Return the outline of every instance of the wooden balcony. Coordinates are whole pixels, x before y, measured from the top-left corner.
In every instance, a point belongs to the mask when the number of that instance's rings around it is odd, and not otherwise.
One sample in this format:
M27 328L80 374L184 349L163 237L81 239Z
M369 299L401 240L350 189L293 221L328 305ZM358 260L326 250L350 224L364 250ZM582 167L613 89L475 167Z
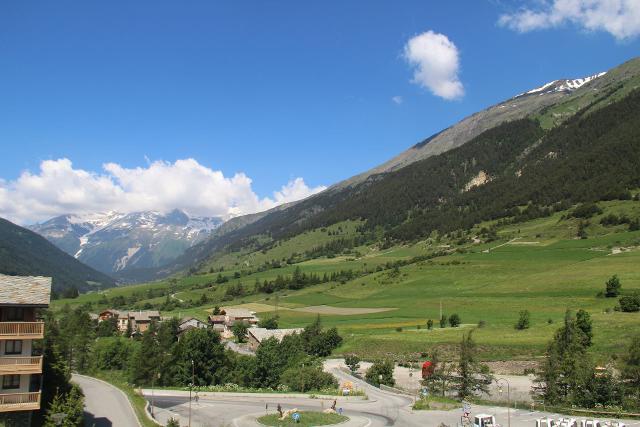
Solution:
M43 356L2 356L0 359L0 375L25 374L38 374L42 373Z
M27 410L38 410L40 407L41 392L31 392L29 393L22 393L0 394L0 412L9 412Z
M42 339L44 336L44 322L0 322L0 339L10 339L14 340L31 339Z

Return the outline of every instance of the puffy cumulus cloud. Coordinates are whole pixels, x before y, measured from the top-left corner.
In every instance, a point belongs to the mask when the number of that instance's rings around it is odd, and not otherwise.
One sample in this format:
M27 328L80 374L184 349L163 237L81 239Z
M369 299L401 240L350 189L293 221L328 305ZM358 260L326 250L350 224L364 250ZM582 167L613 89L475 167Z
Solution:
M500 16L498 23L502 26L521 32L557 27L569 23L573 24L587 31L606 31L619 40L629 39L640 35L640 1L636 0L553 0L544 2L536 9L524 8L515 13Z
M414 69L413 82L430 90L435 95L451 101L464 96L464 88L458 77L459 69L459 52L455 44L445 35L429 31L411 38L404 47L404 57Z
M0 180L0 216L21 224L44 220L57 215L68 213L87 213L114 210L127 213L148 210L167 211L177 208L184 210L192 215L230 217L269 209L278 205L302 199L325 189L324 186L309 188L302 178L297 178L284 185L270 197L259 198L251 188L252 180L242 172L226 178L222 172L213 170L192 159L177 160L173 163L161 161L150 162L147 167L126 168L114 163L103 164L103 172L97 173L74 168L69 158L43 161L37 174L26 170L14 181Z

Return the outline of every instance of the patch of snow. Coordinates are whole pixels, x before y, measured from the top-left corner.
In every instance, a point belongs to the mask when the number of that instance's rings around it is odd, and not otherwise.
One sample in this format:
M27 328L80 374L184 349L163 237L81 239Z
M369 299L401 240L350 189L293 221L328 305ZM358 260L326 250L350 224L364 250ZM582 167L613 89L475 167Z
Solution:
M515 97L518 97L527 95L538 94L542 95L555 92L572 91L578 89L589 82L600 77L604 76L607 72L602 72L594 75L576 79L556 80L549 82L539 87L520 94Z
M128 248L127 253L128 254L124 256L117 260L115 266L114 264L114 269L115 271L119 271L125 268L130 259L141 249L141 246L136 246L138 247Z

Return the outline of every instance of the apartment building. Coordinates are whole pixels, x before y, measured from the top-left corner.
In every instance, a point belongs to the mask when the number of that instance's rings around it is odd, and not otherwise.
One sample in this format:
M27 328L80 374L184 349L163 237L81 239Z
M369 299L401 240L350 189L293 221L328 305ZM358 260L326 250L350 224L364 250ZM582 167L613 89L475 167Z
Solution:
M43 364L42 356L34 352L34 341L44 339L44 322L37 318L37 309L49 307L52 278L43 277L9 276L0 274L0 421L12 413L20 413L30 419L30 412L40 408L41 392L41 380Z

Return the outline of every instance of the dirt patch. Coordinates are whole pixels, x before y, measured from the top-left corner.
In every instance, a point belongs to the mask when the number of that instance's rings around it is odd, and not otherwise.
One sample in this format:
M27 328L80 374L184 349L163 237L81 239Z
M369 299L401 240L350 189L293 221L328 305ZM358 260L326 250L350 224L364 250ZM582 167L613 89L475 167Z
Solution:
M257 313L275 311L275 306L273 305L258 303L248 303L232 306L226 307L224 308L241 309L245 309ZM286 310L288 309L279 305L279 310ZM207 312L210 312L214 309L208 309Z
M311 313L317 314L330 315L355 315L376 313L389 311L396 310L396 308L359 308L339 307L335 307L324 305L320 305L318 306L310 306L299 308L291 309L295 311Z

